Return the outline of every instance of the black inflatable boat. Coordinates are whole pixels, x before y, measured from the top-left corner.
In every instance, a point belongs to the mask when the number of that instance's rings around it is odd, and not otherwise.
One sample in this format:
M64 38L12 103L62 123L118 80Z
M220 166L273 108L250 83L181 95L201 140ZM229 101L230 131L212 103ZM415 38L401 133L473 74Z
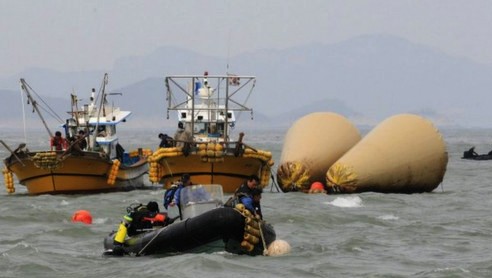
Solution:
M492 151L491 151L487 154L477 154L474 149L476 148L474 146L467 151L464 151L463 154L462 159L475 160L491 160L492 158Z
M269 244L277 238L272 226L254 217L245 208L216 207L203 212L196 209L208 204L218 205L217 199L205 201L189 201L181 208L187 217L182 220L157 229L141 233L127 238L122 246L114 246L114 240L115 232L110 233L104 240L105 255L121 255L125 254L133 255L172 254L182 252L208 252L225 251L237 254L262 255ZM195 217L191 213L199 211ZM182 191L182 196L188 195Z

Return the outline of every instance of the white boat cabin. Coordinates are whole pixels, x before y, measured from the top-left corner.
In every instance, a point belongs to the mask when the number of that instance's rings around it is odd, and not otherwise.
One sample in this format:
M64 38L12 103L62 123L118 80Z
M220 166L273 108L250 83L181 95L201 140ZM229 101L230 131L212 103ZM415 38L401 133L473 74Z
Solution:
M80 110L76 106L74 112L68 112L73 116L67 120L66 124L67 130L67 137L75 137L79 130L83 130L87 136L86 138L88 142L88 151L99 151L105 153L112 159L119 157L122 155L118 149L119 147L116 127L119 123L124 122L132 113L129 111L123 111L118 107L107 106L104 104L99 107L96 106L93 89L90 104L85 104Z

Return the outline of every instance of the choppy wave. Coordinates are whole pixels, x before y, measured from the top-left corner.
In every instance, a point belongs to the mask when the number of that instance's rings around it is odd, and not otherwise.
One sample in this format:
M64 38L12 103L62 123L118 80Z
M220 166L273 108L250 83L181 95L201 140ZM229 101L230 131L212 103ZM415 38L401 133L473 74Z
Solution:
M492 223L489 206L492 193L492 162L465 161L460 159L463 150L469 145L477 143L485 150L491 139L488 131L470 133L466 131L445 133L450 158L443 185L431 193L417 194L390 194L368 193L349 195L333 195L293 193L275 193L265 190L262 201L264 218L275 227L277 238L285 240L292 246L291 254L279 257L258 257L240 256L222 252L191 254L179 254L171 256L127 257L119 258L103 257L103 238L118 226L129 204L136 202L146 203L151 200L162 202L162 189L87 195L58 195L28 196L20 185L16 185L17 193L10 196L0 189L0 277L204 277L415 277L488 277L492 271L492 260L487 256L490 252L490 234ZM265 133L256 141L263 142L262 148L274 150L274 157L280 157L282 132ZM72 213L81 209L90 211L93 218L93 225L71 222ZM142 135L142 142L149 137ZM247 138L255 136L250 132Z
M338 197L334 200L330 202L326 202L326 203L337 207L350 208L356 208L361 207L363 206L362 199L358 196L348 196L346 197Z

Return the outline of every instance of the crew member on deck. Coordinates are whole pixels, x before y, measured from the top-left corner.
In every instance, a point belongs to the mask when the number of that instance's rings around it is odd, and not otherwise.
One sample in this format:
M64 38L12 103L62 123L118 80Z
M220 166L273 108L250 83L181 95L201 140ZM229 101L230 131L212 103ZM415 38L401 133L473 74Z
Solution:
M78 143L80 150L84 150L86 149L88 144L86 139L85 136L85 132L83 130L79 130L78 135L76 138L76 139L78 142Z
M166 134L160 133L158 136L159 139L161 139L161 141L159 145L159 148L165 148L172 147L173 143L173 139L169 136Z
M64 150L67 149L68 145L68 144L67 140L63 137L60 131L56 131L55 134L55 136L51 138L50 143L51 151L55 150L58 151Z
M176 147L183 147L183 148L191 143L193 139L191 132L185 129L183 123L181 122L178 123L178 128L174 136L174 140L176 141Z

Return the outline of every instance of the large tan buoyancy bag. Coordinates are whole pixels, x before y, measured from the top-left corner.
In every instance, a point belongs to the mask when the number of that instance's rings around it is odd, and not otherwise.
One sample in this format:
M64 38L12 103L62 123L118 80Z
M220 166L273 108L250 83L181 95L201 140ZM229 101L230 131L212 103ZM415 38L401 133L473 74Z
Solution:
M401 114L389 118L379 124L356 145L346 153L330 167L326 174L326 181L330 190L334 192L351 193L370 191L389 193L410 193L429 192L435 189L442 181L447 167L448 157L445 143L441 135L431 122L423 117L411 114Z
M342 116L331 112L315 112L307 115L297 120L289 129L285 137L281 154L280 162L277 173L277 180L281 188L284 192L293 191L307 191L312 183L318 181L324 183L326 171L332 164L361 139L361 135L357 129L349 120Z

